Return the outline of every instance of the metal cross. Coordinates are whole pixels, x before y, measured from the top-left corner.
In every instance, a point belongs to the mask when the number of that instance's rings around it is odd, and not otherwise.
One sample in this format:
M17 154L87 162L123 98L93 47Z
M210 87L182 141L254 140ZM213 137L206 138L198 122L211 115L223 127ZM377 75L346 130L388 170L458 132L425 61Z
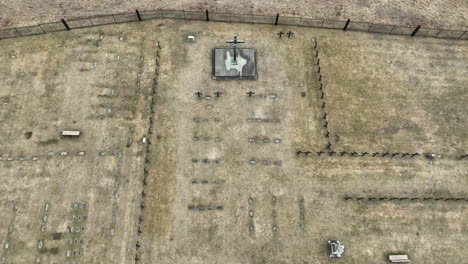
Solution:
M214 94L218 97L220 97L221 93L221 91L220 93L219 91Z
M291 31L290 30L287 34L289 39L294 33Z
M198 95L196 96L201 97L202 93L198 91L198 92L195 93L195 95Z
M276 34L280 37L278 38L282 38L282 35L286 34L284 32L280 32Z
M250 91L247 93L250 98L254 93L255 95L255 92L254 92Z
M231 64L233 65L237 65L237 44L241 44L246 42L242 40L237 40L237 35L235 35L234 38L234 40L227 40L226 43L231 44L233 45L234 53L233 59L231 60Z

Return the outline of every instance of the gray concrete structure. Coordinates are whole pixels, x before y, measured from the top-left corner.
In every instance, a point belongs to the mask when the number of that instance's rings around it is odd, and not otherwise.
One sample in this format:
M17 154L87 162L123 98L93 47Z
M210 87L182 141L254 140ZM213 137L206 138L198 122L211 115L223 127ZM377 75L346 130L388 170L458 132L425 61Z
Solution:
M218 80L257 80L256 55L256 50L249 48L237 48L237 65L231 64L233 53L234 55L234 48L214 48L213 51L213 79Z

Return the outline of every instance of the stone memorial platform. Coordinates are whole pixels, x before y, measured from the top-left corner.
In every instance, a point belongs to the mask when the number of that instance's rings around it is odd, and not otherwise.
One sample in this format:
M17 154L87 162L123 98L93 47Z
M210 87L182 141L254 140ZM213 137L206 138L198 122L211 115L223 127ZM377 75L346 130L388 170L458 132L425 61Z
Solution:
M237 64L233 65L232 62L234 54L234 48L214 48L213 51L213 79L218 80L257 80L256 53L256 49L248 48L237 48Z

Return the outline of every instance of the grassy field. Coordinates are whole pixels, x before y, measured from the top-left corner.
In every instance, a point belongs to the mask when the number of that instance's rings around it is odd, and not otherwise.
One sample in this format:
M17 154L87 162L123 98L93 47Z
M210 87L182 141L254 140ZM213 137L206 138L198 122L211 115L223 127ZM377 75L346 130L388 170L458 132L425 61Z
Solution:
M468 82L467 67L468 52L458 42L443 42L428 40L423 42L407 39L380 36L366 39L365 35L356 34L356 36L338 40L324 36L320 38L319 48L323 53L324 84L330 113L332 139L342 150L405 152L415 152L436 153L456 156L465 152L468 145L468 120L466 102L468 98L466 86Z
M467 198L467 161L456 158L467 152L467 64L468 50L464 42L277 26L156 20L147 22L106 26L26 38L0 41L0 122L1 173L5 184L1 185L0 254L9 263L33 262L39 257L42 263L136 263L179 263L385 263L389 253L408 254L413 263L463 263L468 256L468 201L368 201L344 200L344 196L359 197L426 197ZM258 81L216 81L212 79L211 50L225 46L235 33L246 42L242 47L257 49ZM441 159L363 157L316 155L330 140L334 151L439 153ZM341 259L330 259L326 252L328 239L339 239L347 246ZM316 70L311 38L317 37L322 79L325 95L321 100L319 75ZM80 129L84 134L79 138L60 138L60 130ZM322 117L325 110L328 115L330 138L326 138ZM293 38L278 38L276 32L294 31ZM295 155L298 150L312 150L312 155ZM85 232L69 232L71 227L85 227ZM87 216L87 220L73 221L73 215ZM193 43L186 42L187 34L197 37ZM149 110L154 99L154 114Z

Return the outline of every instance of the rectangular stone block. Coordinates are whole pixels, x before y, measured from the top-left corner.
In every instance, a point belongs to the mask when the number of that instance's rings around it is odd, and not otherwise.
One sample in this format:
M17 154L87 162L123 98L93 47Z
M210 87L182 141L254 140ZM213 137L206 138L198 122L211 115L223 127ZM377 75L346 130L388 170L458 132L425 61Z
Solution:
M346 23L346 21L334 21L324 20L322 26L322 28L335 29L343 29Z
M209 16L209 20L212 21L229 22L231 22L230 18L230 14L216 13L210 13Z
M44 31L48 32L52 32L66 30L65 26L64 25L62 22L58 22L54 23L40 24L40 26Z
M387 34L391 32L394 27L394 25L388 25L376 24L372 24L371 29L370 27L369 32L376 33L383 33Z
M87 19L73 20L67 21L67 23L69 26L69 27L73 29L78 28L82 28L89 27L93 26L93 23L91 23L90 19L86 18Z
M457 30L443 30L435 37L438 38L442 38L455 39L459 39L463 35L465 31Z
M162 10L162 14L163 18L178 19L185 19L185 16L184 11L168 10Z
M253 16L252 21L253 19L253 23L264 24L274 24L276 20L276 16Z
M284 17L280 16L279 19L278 24L281 25L300 25L300 22L301 18L299 17Z
M416 34L415 36L433 37L436 37L439 33L442 30L437 29L421 28Z
M465 31L463 35L462 35L460 39L464 40L468 40L468 31Z
M206 13L202 12L193 12L185 11L185 19L190 20L206 20Z
M110 16L104 16L100 17L90 18L90 20L94 26L101 25L114 24L115 22L115 21L112 15Z
M140 11L140 14L143 20L154 19L159 19L163 18L161 10L155 10L151 11Z
M323 20L319 19L303 18L301 20L300 26L308 27L312 27L321 28L323 23Z
M8 38L19 37L20 37L20 34L14 29L7 29L3 30L0 30L0 39Z
M116 23L120 23L131 22L138 21L138 15L137 17L136 13L129 13L127 14L122 14L114 15L114 19Z
M252 23L253 19L253 16L251 15L245 15L231 14L231 22L244 23Z
M349 25L348 26L347 30L362 31L368 32L372 25L371 23L363 22L356 22L350 21Z
M17 28L17 31L23 36L35 35L40 34L45 34L45 33L40 26L30 26L32 27L27 27Z
M401 35L411 35L414 31L417 28L415 27L405 27L395 26L391 32L390 33L390 34Z

